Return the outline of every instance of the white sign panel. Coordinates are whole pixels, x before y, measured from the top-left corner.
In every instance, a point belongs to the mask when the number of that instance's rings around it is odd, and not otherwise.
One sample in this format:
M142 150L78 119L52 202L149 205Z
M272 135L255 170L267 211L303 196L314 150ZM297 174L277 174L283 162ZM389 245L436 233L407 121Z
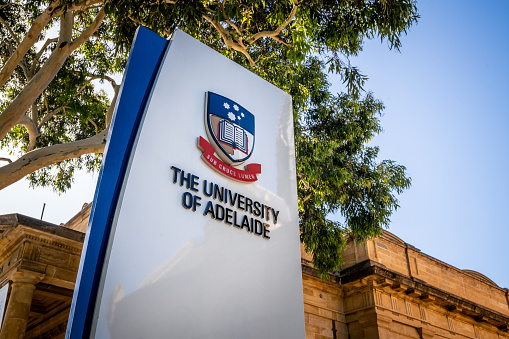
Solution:
M262 79L178 30L174 35L163 61L142 121L112 227L112 235L95 312L92 334L97 338L304 338L304 320L299 240L294 144L291 97Z
M0 329L2 326L3 317L5 310L6 304L9 285L7 282L7 284L3 286L0 290Z

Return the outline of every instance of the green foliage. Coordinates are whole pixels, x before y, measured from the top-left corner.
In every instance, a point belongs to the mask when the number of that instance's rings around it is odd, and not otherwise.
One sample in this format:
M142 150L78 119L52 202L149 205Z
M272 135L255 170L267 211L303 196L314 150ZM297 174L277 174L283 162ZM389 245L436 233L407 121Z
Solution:
M67 59L56 78L36 101L40 120L61 106L66 108L41 127L41 136L37 139L36 148L87 138L106 127L105 113L109 105L108 99L87 76L92 74L99 78L122 71L136 29L141 22L164 37L179 28L289 93L293 98L301 238L307 250L314 254L314 264L321 274L340 269L341 253L349 236L360 242L380 234L389 223L390 214L399 206L395 196L411 185L403 167L390 160L378 161L378 148L369 145L370 140L382 130L379 119L384 108L382 103L363 90L367 77L347 59L359 54L366 39L380 38L390 49L400 50L402 36L418 18L415 0L351 0L333 1L315 0L299 1L297 8L292 1L231 0L217 1L208 0L176 1L117 0L105 3L106 17L98 31ZM74 170L83 168L96 169L101 160L97 155L84 157L53 165L29 175L31 185L53 186L55 190L63 192L71 186ZM1 6L0 15L20 37L25 35L35 17L42 11L47 1L19 1L19 5ZM6 86L1 89L0 109L5 108L24 87L29 79L19 66ZM20 146L25 151L29 142L26 130L18 125L2 141L2 147ZM75 14L75 32L80 33L90 24L100 7L100 3ZM339 77L344 83L346 92L335 94L330 92L329 75ZM15 43L4 27L0 25L0 38ZM37 48L32 48L26 57L28 63L36 56ZM8 43L0 46L0 55L9 55ZM56 44L52 43L42 57L42 64ZM69 6L77 1L61 0L61 6ZM341 221L330 220L332 214L339 214ZM49 25L39 39L44 41Z
M56 77L36 100L27 114L35 121L40 133L35 143L35 149L53 145L85 139L94 135L105 128L105 113L110 104L107 94L96 86L87 75L93 75L98 77L122 71L125 64L126 55L115 56L115 49L110 36L110 23L105 23L90 39L79 47L63 64ZM58 37L58 20L54 19L44 28L37 45L31 48L20 65L5 86L0 89L0 111L4 110L17 96L35 75L40 67L47 61L52 49L57 48L57 42L51 42L36 60L36 56L46 39ZM71 187L74 171L78 169L97 170L100 166L101 155L88 155L52 165L30 174L27 178L31 186L51 186L56 192L63 193ZM21 1L8 5L1 0L0 16L16 34L19 41L24 37L35 19L48 4L48 1ZM10 154L20 156L27 151L29 143L29 135L24 127L17 125L1 140L0 147L8 149ZM87 11L75 13L75 32L79 33L92 21L99 9L91 9ZM0 55L8 56L16 45L16 41L4 26L0 24L0 38L7 43L0 46Z
M314 265L325 278L327 272L338 270L341 263L341 253L349 236L360 242L380 234L383 227L388 226L391 213L399 206L395 196L410 186L410 180L405 173L405 167L388 160L377 162L378 148L368 146L369 141L382 130L379 119L384 108L383 104L370 93L360 96L344 93L334 95L330 92L326 74L322 71L326 65L316 57L311 57L298 68L298 72L288 66L286 74L278 68L280 76L279 85L292 94L294 99L295 134L301 239L308 251L313 253ZM333 214L340 214L342 222L332 221L329 217Z

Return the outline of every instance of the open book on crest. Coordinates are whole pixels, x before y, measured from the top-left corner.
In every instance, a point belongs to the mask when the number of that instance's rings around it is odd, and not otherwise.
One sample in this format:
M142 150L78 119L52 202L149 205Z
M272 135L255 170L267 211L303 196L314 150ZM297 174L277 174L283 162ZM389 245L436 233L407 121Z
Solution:
M235 149L237 149L247 154L248 152L248 147L247 134L243 128L223 119L219 123L219 134L218 138L220 142L222 142L231 146Z

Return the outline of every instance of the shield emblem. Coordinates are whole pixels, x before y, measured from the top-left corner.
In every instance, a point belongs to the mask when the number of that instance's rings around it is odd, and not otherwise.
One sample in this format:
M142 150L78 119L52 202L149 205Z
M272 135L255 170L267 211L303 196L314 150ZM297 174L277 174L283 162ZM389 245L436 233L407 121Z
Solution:
M234 101L223 96L207 91L206 96L205 114L206 118L206 128L208 136L218 155L225 163L235 166L240 165L250 157L254 148L255 126L255 119L253 114Z

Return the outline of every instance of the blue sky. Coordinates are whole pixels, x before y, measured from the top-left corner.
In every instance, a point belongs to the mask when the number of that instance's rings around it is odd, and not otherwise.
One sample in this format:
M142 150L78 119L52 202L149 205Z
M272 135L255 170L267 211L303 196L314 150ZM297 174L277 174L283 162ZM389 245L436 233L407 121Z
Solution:
M509 179L507 175L509 166L509 106L508 102L509 78L509 1L445 1L429 0L418 3L421 18L404 39L400 54L389 50L386 44L375 41L368 42L359 57L350 60L370 77L365 88L373 91L375 96L383 101L386 107L382 123L385 132L373 140L372 144L381 146L380 159L393 159L406 166L408 173L412 178L412 187L399 197L401 207L393 216L389 230L426 253L461 269L472 269L484 274L502 287L509 287L508 250L509 236Z
M412 187L400 196L400 208L392 217L391 232L430 255L459 268L475 270L485 275L502 287L509 287L509 251L507 247L509 236L509 179L507 175L509 164L509 133L505 132L509 124L509 105L507 101L509 86L509 1L448 1L429 0L418 3L421 18L404 39L400 54L390 50L380 40L367 42L361 55L350 60L370 78L365 87L385 103L386 109L382 122L385 132L373 140L372 144L381 146L380 159L392 159L406 166L412 181ZM92 200L97 175L81 174L70 192L60 196L47 189L28 189L24 180L0 191L0 214L16 212L40 218L43 203L47 203L44 219L58 224L66 221L81 209L82 204ZM340 83L333 80L336 89L341 89Z

